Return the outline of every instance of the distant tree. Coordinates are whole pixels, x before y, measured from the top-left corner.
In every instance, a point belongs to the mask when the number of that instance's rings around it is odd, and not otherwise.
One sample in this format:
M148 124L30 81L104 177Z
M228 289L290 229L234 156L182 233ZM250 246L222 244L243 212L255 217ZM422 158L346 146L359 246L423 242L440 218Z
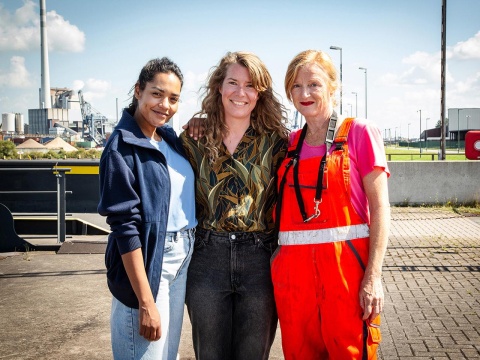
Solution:
M27 160L48 159L98 159L101 157L102 151L97 149L87 149L81 148L75 151L67 152L62 149L58 151L50 150L46 153L37 151L24 152L22 156L21 153L18 153L15 144L11 141L0 141L0 160L5 159L23 159Z
M0 158L3 159L9 159L16 158L17 154L16 148L14 143L11 141L0 141Z
M59 153L56 151L50 150L42 157L50 159L59 159L60 157Z
M438 120L435 126L436 128L440 128L442 124L441 125L441 120ZM449 124L448 118L445 118L445 123L447 128L448 128L448 124Z
M32 160L41 159L45 154L41 152L37 151L31 151L26 154L26 159Z

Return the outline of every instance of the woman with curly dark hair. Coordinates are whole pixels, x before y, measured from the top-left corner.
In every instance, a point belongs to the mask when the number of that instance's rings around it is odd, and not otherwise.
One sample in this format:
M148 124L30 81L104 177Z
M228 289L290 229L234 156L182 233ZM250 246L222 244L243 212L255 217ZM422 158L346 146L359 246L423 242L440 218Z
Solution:
M176 360L177 356L183 319L187 269L193 249L193 235L196 224L194 194L194 176L179 139L167 123L178 110L180 93L183 85L183 76L177 65L167 57L150 60L142 69L133 88L132 103L123 112L122 117L108 141L100 159L100 199L98 210L101 215L106 216L111 229L105 255L108 288L112 294L111 320L111 342L114 359L153 359Z

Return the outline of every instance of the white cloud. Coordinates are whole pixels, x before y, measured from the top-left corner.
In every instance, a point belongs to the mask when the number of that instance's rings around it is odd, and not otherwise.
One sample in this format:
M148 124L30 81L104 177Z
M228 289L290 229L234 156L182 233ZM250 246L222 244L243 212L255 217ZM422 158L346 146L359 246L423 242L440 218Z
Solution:
M209 73L205 72L198 74L192 71L188 71L184 73L184 84L182 90L181 98L181 102L176 116L181 125L187 122L193 115L196 112L200 109L201 105L201 100L202 92L201 88L205 83L208 74Z
M390 73L386 73L379 78L379 83L385 85L395 86L399 84L399 78L396 74Z
M428 83L432 81L438 81L440 74L440 53L431 54L424 52L420 52L418 51L403 59L402 62L408 65L411 65L411 67L407 72L403 74L402 81L406 83L419 84L424 84Z
M0 6L0 22L2 25L0 28L0 50L5 51L26 51L35 50L40 47L40 23L38 6L31 0L26 0L21 8L18 9L12 14ZM74 25L71 24L54 11L47 11L47 40L50 51L81 52L85 49L85 34Z
M204 72L205 73L195 74L195 73L191 71L187 71L184 75L184 84L183 89L189 91L193 90L194 91L198 91L203 84L204 86L208 73Z
M39 30L34 27L33 21L37 18L37 24L39 15L36 15L35 10L35 4L30 0L25 2L23 6L17 10L12 14L0 6L0 21L2 25L0 28L0 50L28 50L39 46Z
M379 84L391 87L391 93L384 95L383 103L387 113L392 114L378 125L386 129L400 125L400 131L404 137L410 128L410 137L418 137L420 117L419 109L422 109L422 129L426 126L433 127L440 117L440 101L441 59L440 52L430 53L418 51L402 58L403 67L396 72L385 73L379 80ZM478 107L478 94L480 94L480 73L477 66L472 62L468 65L457 60L474 59L479 48L480 32L474 36L447 49L446 88L446 108L453 107ZM380 111L377 115L374 109L372 113L373 117L382 116ZM409 124L413 126L405 126Z
M81 80L76 80L73 82L72 89L76 91L77 91L81 89L85 86L85 83Z
M25 66L25 58L18 56L13 56L10 60L10 67L9 71L5 74L0 73L0 85L5 86L16 88L27 88L31 86L30 75L28 71Z
M47 12L47 29L49 50L69 52L83 52L85 45L85 34L72 24L54 11Z
M455 90L460 94L470 94L473 92L477 94L479 94L480 90L480 72L477 72L474 76L470 77L464 81L458 81L455 85Z
M448 87L447 98L450 107L478 107L478 100L480 92L480 70L475 73L467 77L462 81L457 81L451 85L449 89Z
M85 101L91 102L97 99L101 99L105 97L110 90L111 86L110 82L103 80L95 79L91 78L84 82L81 80L74 80L72 87L75 91L82 90Z
M85 85L87 89L97 92L105 92L109 90L111 86L109 82L104 80L92 79L88 79Z
M441 70L440 57L440 52L432 53L418 51L402 59L403 63L409 66L403 73L399 74L387 73L380 78L380 83L385 85L394 86L404 86L438 84ZM446 60L451 61L457 59L463 60L474 59L480 59L480 30L472 37L464 41L459 42L453 46L446 49ZM447 62L446 76L446 80L448 84L456 83L455 92L464 93L466 94L479 87L479 80L477 76L464 81L456 81L449 69L450 65Z
M435 84L439 82L441 70L440 57L440 53L431 54L424 52L416 52L402 59L403 64L409 65L408 69L407 69L400 74L387 73L380 78L380 83L385 85L394 86L406 86ZM449 72L447 66L446 75L446 80L450 82L454 81L452 74Z
M465 41L459 42L451 48L452 56L454 58L463 59L467 60L468 59L480 59L480 31L472 37Z

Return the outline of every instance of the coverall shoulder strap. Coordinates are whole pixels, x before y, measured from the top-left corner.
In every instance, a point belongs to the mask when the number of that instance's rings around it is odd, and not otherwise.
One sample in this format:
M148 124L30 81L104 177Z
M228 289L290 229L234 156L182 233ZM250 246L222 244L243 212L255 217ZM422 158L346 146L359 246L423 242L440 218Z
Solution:
M347 141L348 134L352 124L354 120L354 118L345 118L341 123L337 129L335 134L335 138L334 142L337 143L343 143Z
M294 133L293 136L292 142L289 144L286 157L288 158L293 157L297 148L298 143L301 136L300 136L302 131L301 130Z

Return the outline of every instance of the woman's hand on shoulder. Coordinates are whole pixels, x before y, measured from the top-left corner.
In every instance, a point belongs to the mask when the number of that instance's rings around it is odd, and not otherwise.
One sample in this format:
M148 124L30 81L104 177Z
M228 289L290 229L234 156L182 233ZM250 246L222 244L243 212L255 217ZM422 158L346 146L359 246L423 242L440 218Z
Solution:
M182 127L186 132L189 136L196 140L204 136L205 130L204 121L206 120L203 118L197 117L193 117L184 125Z

